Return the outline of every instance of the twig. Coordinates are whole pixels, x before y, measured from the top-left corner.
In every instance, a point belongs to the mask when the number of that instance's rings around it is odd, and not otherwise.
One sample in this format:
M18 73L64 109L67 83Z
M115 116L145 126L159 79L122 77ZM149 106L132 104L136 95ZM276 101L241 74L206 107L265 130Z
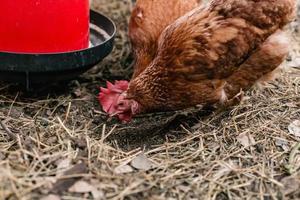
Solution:
M57 117L57 119L59 122L59 123L61 126L71 138L74 138L71 132L64 124L60 118L61 117Z
M7 134L9 136L9 140L16 140L17 138L13 132L5 125L3 121L0 120L0 124L2 128Z
M299 149L300 151L300 143L297 143L293 149L292 150L289 156L289 163L286 167L289 173L292 174L297 171L297 168L294 168L293 164L295 161L295 157L298 151Z

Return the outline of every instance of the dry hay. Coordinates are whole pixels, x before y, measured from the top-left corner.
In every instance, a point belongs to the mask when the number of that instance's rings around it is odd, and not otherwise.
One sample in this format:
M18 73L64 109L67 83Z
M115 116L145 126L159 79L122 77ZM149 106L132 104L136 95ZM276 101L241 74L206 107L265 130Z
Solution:
M115 51L102 64L71 83L62 92L55 87L43 93L29 95L19 91L16 87L5 84L0 84L0 117L2 122L0 132L0 199L72 199L224 199L300 199L300 157L299 150L300 139L289 125L300 118L300 68L288 69L277 82L267 86L264 91L253 90L248 93L242 104L230 109L205 112L199 111L188 111L154 115L142 116L129 125L118 124L115 120L108 120L100 110L96 97L99 83L103 84L106 77L111 79L129 77L131 69L130 49L127 40L126 27L130 4L125 1L98 0L94 2L95 8L114 18L119 28ZM287 65L294 65L298 55L298 45L294 45L294 50ZM294 34L297 40L297 30Z

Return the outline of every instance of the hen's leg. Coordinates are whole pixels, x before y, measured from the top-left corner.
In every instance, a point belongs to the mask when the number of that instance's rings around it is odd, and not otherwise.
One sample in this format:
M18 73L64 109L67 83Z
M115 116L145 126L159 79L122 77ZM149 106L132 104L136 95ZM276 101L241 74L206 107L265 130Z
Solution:
M259 82L263 82L272 80L279 66L284 60L288 52L288 40L283 32L277 32L269 37L265 43L244 62L237 71L228 78L224 87L224 91L228 99L235 99L237 96L238 98L241 91L246 90L250 88L255 84Z

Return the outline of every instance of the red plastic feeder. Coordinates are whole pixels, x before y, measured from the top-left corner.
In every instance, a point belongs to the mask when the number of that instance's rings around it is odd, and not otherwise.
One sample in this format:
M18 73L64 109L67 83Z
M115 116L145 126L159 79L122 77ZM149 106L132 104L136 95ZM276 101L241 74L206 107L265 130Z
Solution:
M116 27L113 21L100 13L89 10L89 0L0 0L0 81L15 83L25 87L26 91L39 90L58 82L71 80L97 64L111 52L113 48Z
M89 42L89 0L1 0L0 11L0 52L7 52L32 53L42 53L65 52L88 48Z

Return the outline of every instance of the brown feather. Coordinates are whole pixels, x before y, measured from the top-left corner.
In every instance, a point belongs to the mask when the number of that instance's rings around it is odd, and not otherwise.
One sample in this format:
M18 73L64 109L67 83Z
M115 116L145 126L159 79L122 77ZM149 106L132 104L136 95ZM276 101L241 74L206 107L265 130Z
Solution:
M177 19L196 7L200 4L200 0L137 0L136 5L132 12L130 21L129 26L129 35L132 45L136 60L133 77L138 76L151 62L154 58L157 51L157 44L159 37L165 28L172 23Z
M267 39L273 34L293 19L295 8L295 0L215 0L206 8L197 8L177 20L165 29L161 35L158 44L158 51L153 61L141 74L131 81L128 92L128 96L141 104L143 112L162 110L175 110L199 104L212 104L224 100L224 92L226 88L226 83L231 82L239 89L246 89L250 87L259 79L276 68L282 60L284 55L274 55L270 54L268 61L271 67L265 67L266 65L259 65L264 61L263 57L268 54L264 47L270 45ZM251 73L257 70L260 70L253 79L249 80L244 79L245 83L239 82L238 73ZM237 94L236 89L233 90L231 96ZM246 67L248 70L241 70ZM274 48L280 48L275 45Z

